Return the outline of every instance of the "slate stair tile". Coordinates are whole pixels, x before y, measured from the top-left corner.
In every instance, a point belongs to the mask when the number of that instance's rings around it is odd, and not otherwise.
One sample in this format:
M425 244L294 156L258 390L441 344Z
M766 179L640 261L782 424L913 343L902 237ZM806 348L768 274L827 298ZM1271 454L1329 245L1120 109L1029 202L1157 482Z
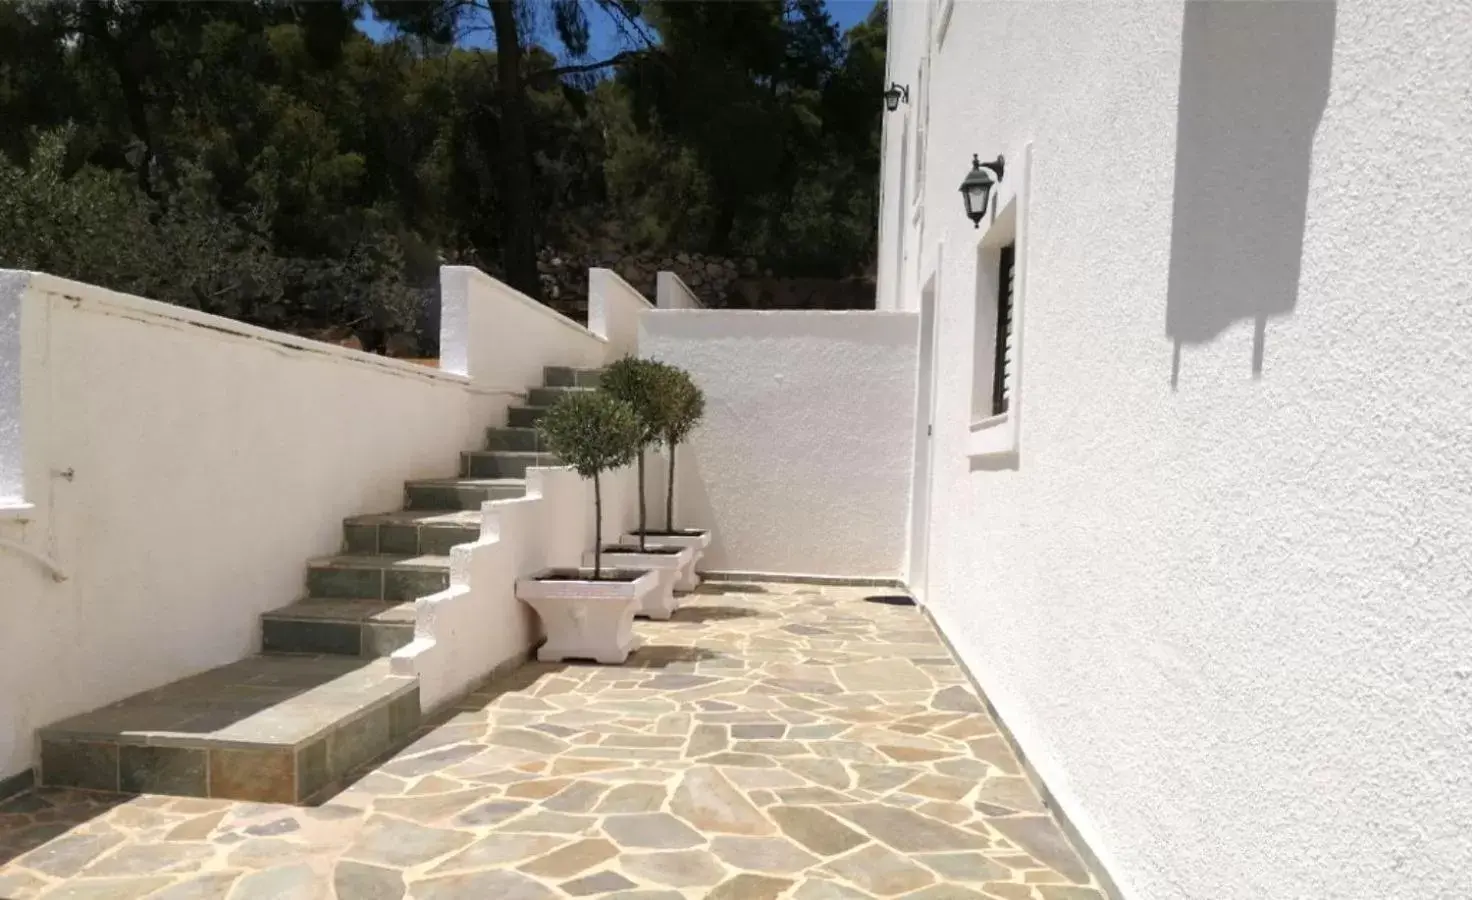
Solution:
M445 509L441 510L415 510L351 517L344 522L345 550L351 554L361 554L448 555L450 546L476 541L479 536L481 517L480 509L466 510Z
M572 394L593 392L595 388L585 387L553 386L533 388L528 392L526 405L532 407L549 407L555 404L563 397Z
M533 407L513 406L508 409L507 420L509 426L521 428L535 426L550 407Z
M343 555L310 561L308 565L307 586L308 596L313 598L380 599L398 602L415 599L445 589L449 584L449 558L445 556Z
M461 473L467 477L485 477L490 478L501 477L524 478L528 468L536 466L540 467L560 465L560 460L555 455L548 453L504 451L467 451L461 453Z
M367 660L349 657L263 655L249 658L165 685L40 729L41 785L116 791L132 791L280 803L306 803L344 779L354 767L404 745L420 722L418 681L390 673L387 659Z
M396 603L373 599L324 600L306 599L262 615L262 649L264 653L329 654L368 657L386 656L413 640L415 620L414 604L410 602Z
M599 386L602 369L580 369L564 367L544 367L544 386L551 387L595 387Z
M531 452L545 450L545 443L540 434L535 428L492 427L487 429L485 449L489 451L508 451Z
M489 500L522 497L525 493L525 479L501 478L486 478L480 479L461 478L457 479L435 479L406 482L405 495L405 509L419 511L467 510L479 510L482 504Z

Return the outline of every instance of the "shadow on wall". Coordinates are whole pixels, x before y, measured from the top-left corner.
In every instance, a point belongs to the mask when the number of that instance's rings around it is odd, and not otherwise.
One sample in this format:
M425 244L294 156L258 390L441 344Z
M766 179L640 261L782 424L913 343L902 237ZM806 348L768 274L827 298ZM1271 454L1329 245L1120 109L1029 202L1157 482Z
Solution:
M1207 344L1232 325L1249 319L1254 322L1252 377L1262 377L1267 318L1292 314L1297 301L1313 143L1329 92L1336 16L1335 0L1261 0L1249 3L1214 0L1185 3L1166 331L1174 343L1171 388L1179 383L1182 344Z

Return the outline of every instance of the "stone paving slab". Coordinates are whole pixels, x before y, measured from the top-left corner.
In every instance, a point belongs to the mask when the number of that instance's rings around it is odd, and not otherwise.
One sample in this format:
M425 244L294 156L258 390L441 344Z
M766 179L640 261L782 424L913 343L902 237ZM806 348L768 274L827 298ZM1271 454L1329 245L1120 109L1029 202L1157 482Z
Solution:
M0 803L0 898L228 898L304 898L458 900L606 897L820 900L897 897L931 900L1104 900L1097 879L1069 844L939 637L915 608L866 603L863 588L724 583L705 586L669 622L638 623L645 644L624 667L536 663L494 681L465 698L394 758L364 772L351 787L317 807L42 789Z

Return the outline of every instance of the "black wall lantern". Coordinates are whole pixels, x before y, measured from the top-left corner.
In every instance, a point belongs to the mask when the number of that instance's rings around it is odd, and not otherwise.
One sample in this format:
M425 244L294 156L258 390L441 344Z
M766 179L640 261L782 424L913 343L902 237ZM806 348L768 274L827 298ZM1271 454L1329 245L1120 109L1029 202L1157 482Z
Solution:
M893 112L897 110L901 102L908 103L908 87L892 82L890 87L883 94L886 108L889 112Z
M1004 158L999 155L995 161L984 163L974 154L971 169L960 186L968 217L979 230L981 220L986 216L989 201L993 187L1002 180L1004 171Z

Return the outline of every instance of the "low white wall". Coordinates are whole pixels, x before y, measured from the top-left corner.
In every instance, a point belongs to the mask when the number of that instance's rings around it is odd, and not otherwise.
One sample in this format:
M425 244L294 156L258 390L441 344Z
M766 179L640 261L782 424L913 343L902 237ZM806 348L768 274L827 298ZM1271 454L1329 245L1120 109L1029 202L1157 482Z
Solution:
M704 309L704 305L678 274L670 271L659 271L656 277L656 306L660 309Z
M637 355L639 347L639 324L641 314L653 308L647 299L612 270L592 267L589 271L589 297L588 314L589 330L607 341L606 361L612 361L627 355Z
M903 560L912 457L916 358L916 316L910 313L839 312L661 311L647 312L641 319L640 354L686 368L706 394L706 418L677 459L677 526L710 527L715 534L702 568L792 574L898 577ZM654 522L664 524L658 489L651 493Z

